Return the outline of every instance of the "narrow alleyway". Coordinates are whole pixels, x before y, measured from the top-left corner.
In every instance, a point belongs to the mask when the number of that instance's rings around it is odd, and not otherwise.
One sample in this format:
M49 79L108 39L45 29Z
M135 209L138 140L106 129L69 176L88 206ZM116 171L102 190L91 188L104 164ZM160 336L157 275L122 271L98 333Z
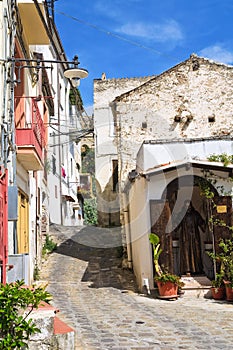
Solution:
M87 350L130 350L128 349L143 350L163 349L167 350L180 349L223 349L230 350L233 346L233 330L232 325L233 303L219 302L208 299L185 296L175 301L165 301L151 298L138 294L134 277L131 272L120 267L121 260L119 256L120 234L117 230L99 229L91 227L79 228L74 227L64 228L57 226L51 226L51 234L58 243L58 249L50 255L43 265L40 278L49 282L48 290L53 296L53 303L60 311L60 317L76 330L76 349Z

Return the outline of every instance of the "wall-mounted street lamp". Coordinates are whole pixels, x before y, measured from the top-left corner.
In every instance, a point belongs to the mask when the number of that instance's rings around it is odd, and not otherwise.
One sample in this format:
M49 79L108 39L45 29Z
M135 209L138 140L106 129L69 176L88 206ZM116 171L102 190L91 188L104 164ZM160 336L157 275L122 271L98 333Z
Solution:
M20 70L26 68L32 68L36 70L38 75L39 68L40 69L52 69L52 67L46 67L41 64L42 63L51 63L71 65L71 67L70 67L64 71L64 77L70 80L72 86L75 87L79 86L80 82L80 79L86 78L88 76L88 72L86 69L78 67L79 63L77 54L75 55L72 61L52 60L42 59L38 58L38 59L16 58L12 57L7 59L7 62L12 62L14 67L15 67ZM21 81L20 78L20 74L19 73L19 77L16 81L14 78L14 83L18 83L22 82ZM16 66L15 63L21 63L21 65ZM10 79L7 81L13 83ZM22 64L26 62L26 65Z
M88 72L86 69L80 68L78 66L80 62L78 62L78 56L74 56L73 61L72 60L73 67L70 68L66 70L65 69L64 76L70 80L71 80L72 86L75 87L79 86L80 82L80 79L86 78L88 76Z
M79 63L78 56L74 56L72 61L61 60L43 59L43 57L31 58L21 58L12 56L5 59L0 59L1 62L12 64L11 65L9 77L6 81L10 86L10 112L9 129L2 133L2 140L1 140L3 147L2 152L4 163L5 168L7 168L8 157L9 155L9 151L12 151L13 157L13 184L16 185L16 158L15 135L14 107L14 88L15 84L19 84L21 82L20 77L21 73L21 69L26 69L26 68L35 70L36 80L37 82L40 69L53 69L52 64L61 64L64 69L64 77L68 79L73 87L77 87L80 83L80 79L86 78L88 75L88 70L78 67ZM10 146L7 150L6 140L7 139ZM18 69L18 76L15 75L15 69ZM11 131L9 134L9 130Z

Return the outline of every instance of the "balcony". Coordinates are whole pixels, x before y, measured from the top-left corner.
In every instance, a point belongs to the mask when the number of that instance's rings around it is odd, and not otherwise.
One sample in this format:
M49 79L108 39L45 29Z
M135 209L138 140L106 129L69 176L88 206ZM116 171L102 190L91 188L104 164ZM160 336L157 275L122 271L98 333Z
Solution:
M20 113L20 122L16 123L16 135L17 155L17 159L27 171L31 170L35 171L43 169L43 148L45 144L45 128L36 100L33 98L31 98L31 122L29 123L22 123L22 119L24 119L24 113ZM17 102L16 105L16 121L17 119L17 110L22 103ZM25 124L24 128L20 125Z

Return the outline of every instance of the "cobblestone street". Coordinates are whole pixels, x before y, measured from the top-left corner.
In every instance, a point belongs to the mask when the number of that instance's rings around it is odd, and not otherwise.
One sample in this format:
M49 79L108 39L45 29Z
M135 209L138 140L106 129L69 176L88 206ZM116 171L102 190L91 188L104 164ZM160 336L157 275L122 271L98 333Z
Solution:
M166 301L147 297L138 293L133 275L130 271L121 269L120 266L119 249L114 248L120 244L119 234L116 229L112 232L106 229L69 227L63 230L61 226L51 227L51 235L58 243L58 249L48 257L44 263L40 278L49 282L48 290L53 296L53 303L60 311L60 317L76 330L76 349L89 350L121 350L164 349L168 350L179 349L197 349L201 350L214 349L224 349L229 350L233 348L233 329L232 325L233 313L233 303L193 297L189 295L180 298L176 301Z

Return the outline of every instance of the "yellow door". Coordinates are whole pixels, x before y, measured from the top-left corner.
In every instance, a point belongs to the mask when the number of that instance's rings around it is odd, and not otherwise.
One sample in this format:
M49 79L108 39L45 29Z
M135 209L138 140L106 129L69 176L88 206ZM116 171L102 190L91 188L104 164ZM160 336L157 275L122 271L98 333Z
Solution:
M28 226L29 228L28 221L28 199L23 193L19 191L18 198L18 211L17 232L17 253L20 254L25 253L29 253L29 231Z

